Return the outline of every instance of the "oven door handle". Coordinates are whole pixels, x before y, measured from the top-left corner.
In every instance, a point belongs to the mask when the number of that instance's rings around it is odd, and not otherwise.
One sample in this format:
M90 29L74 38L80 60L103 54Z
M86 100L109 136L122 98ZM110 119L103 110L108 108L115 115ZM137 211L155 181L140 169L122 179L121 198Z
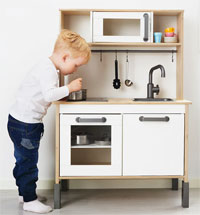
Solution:
M93 123L100 122L104 123L108 120L104 117L98 118L85 118L77 117L76 120L76 122L81 123Z

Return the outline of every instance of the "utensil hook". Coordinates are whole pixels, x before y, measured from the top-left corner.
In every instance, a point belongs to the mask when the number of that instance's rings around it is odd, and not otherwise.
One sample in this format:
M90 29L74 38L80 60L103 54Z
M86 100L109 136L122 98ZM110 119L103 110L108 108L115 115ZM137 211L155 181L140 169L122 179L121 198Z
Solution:
M126 62L128 62L128 49L127 51L126 58Z
M174 62L174 50L172 50L172 62Z
M115 58L117 61L117 50L115 50Z
M100 62L102 62L102 49L100 52Z

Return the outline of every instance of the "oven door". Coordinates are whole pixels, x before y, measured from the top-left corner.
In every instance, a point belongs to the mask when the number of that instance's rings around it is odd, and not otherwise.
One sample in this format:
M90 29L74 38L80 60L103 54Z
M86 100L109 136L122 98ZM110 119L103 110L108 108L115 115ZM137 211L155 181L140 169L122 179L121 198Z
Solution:
M92 41L95 42L153 42L153 13L151 12L93 12L92 15Z
M62 114L60 116L60 176L117 176L122 175L122 170L121 166L122 160L122 116L119 114L108 115L104 114Z

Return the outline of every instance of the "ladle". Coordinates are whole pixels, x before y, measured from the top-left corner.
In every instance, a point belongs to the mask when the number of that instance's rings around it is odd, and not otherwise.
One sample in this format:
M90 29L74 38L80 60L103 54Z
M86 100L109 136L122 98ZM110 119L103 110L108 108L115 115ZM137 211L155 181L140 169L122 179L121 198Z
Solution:
M125 85L129 87L133 85L133 83L129 78L129 62L128 57L128 53L127 51L126 62L126 76Z

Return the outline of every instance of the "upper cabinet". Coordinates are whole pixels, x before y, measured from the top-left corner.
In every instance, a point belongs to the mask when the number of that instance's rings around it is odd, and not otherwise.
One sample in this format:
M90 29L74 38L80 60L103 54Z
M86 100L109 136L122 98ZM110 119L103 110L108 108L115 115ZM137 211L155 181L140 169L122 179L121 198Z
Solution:
M158 47L178 47L182 45L183 41L183 10L109 10L83 9L77 10L74 9L70 10L60 10L61 20L61 29L69 29L78 33L85 38L88 43L92 46L139 46L143 47L147 46ZM174 27L177 38L177 42L173 43L168 42L164 42L163 36L161 43L154 43L154 32L161 32L164 37L164 30L168 27Z

